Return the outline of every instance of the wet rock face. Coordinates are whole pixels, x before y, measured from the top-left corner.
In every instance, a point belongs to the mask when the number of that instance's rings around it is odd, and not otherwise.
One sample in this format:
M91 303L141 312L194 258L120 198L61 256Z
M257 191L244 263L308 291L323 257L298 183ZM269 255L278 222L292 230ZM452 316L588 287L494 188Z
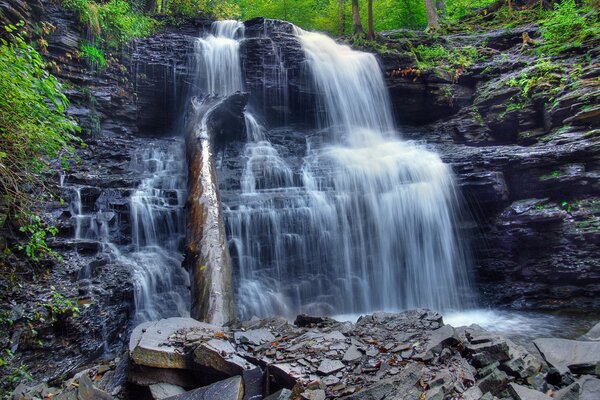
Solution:
M336 321L328 318L301 319L303 327L292 325L282 319L253 320L233 323L227 328L208 327L191 320L173 319L154 322L155 326L169 326L162 334L162 343L157 342L154 331L144 332L142 325L135 330L142 335L132 336L130 354L141 354L141 343L153 342L152 351L162 352L166 356L176 352L184 363L165 365L166 370L184 377L191 372L203 377L205 383L196 386L215 384L187 392L187 396L230 383L234 377L244 376L244 393L269 399L312 398L376 399L389 398L455 398L474 399L499 397L504 398L542 398L547 390L557 390L571 383L578 372L564 371L561 379L555 382L542 361L508 339L489 333L476 326L456 328L444 324L439 314L425 310L413 310L397 314L379 313L362 317L356 324ZM132 356L132 369L156 367L155 359L163 359L154 355L152 359ZM137 382L143 382L141 370L136 376ZM539 382L539 387L526 383ZM585 345L596 342L576 342Z
M572 66L580 62L586 65L575 79L564 86L551 79L561 79L550 71L542 78L552 81L557 90L552 97L542 89L534 88L524 97L522 85L513 83L525 76L536 76L538 60L527 50L522 50L522 34L535 38L540 34L536 25L469 35L449 35L433 40L424 35L405 35L401 32L391 33L386 39L395 50L381 55L397 118L404 138L426 141L435 148L445 161L452 165L463 196L467 217L477 227L464 229L472 239L475 269L482 302L521 309L597 311L600 304L600 265L595 254L600 250L599 207L600 201L598 121L597 105L600 93L596 80L600 73L599 64L586 62L581 55L572 54L551 60L555 68L563 68L564 76L572 72ZM481 56L458 76L445 77L435 70L416 76L409 72L415 61L409 57L402 57L408 50L403 41L410 40L413 45L475 46ZM596 60L599 54L597 48L588 48L589 56ZM434 91L440 84L446 86L442 93Z
M138 129L146 134L164 135L173 127L187 105L189 94L188 90L192 87L196 79L194 47L195 37L179 33L175 34L166 33L134 41L131 59L131 67L133 83L133 88L136 94L136 100L137 112L135 116Z
M294 33L294 26L287 22L258 18L245 22L245 31L246 39L241 43L240 51L245 82L245 88L250 94L249 105L260 112L262 116L268 120L272 126L283 125L290 123L299 123L311 125L315 123L315 98L309 77L303 67L305 56L300 43Z

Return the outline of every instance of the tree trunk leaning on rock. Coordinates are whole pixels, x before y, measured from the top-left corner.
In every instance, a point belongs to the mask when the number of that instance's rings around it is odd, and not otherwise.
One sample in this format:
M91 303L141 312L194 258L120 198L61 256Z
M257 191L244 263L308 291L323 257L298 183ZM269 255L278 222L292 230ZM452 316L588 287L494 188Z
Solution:
M437 11L436 2L433 0L425 0L428 22L427 31L436 31L440 29L439 15Z
M374 40L375 39L375 35L373 19L373 0L368 0L368 34L367 38L370 40Z
M354 23L354 34L360 35L364 35L364 29L363 29L360 17L359 7L358 0L352 0L353 21Z

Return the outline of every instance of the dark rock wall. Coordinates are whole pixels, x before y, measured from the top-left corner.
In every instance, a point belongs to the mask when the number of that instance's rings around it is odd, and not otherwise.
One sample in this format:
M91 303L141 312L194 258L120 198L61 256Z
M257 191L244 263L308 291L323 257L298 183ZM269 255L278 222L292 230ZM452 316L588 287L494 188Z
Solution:
M474 46L482 56L471 66L457 76L435 70L416 76L409 73L415 60L401 51L382 55L396 115L405 138L428 141L453 166L474 225L471 230L477 275L485 303L525 309L562 310L597 312L600 302L600 263L597 256L600 244L600 143L598 136L600 113L597 106L600 95L598 57L600 50L598 41L591 41L582 52L569 54L550 60L551 64L563 67L563 72L545 78L556 80L552 87L560 89L551 96L547 87L524 97L519 97L523 87L510 82L514 79L531 75L539 59L529 51L522 50L522 38L524 31L537 40L539 34L536 26L527 26L470 35L452 35L439 38L438 43L447 46ZM430 38L412 34L410 41L432 45ZM390 39L391 46L402 49L403 39Z
M249 105L267 119L270 126L286 125L290 123L308 125L314 125L316 118L316 102L312 84L303 64L305 57L300 43L294 35L294 26L288 22L256 18L245 23L245 34L246 38L241 44L241 58L246 90L250 93Z

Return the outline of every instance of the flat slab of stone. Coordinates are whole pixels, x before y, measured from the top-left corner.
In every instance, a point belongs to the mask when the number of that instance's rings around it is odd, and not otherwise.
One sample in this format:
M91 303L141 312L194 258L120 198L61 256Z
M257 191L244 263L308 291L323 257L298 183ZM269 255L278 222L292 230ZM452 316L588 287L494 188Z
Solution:
M596 365L600 362L600 342L591 342L562 339L548 338L534 340L534 343L548 364L554 367L562 374L567 372L570 366L589 364Z
M553 398L557 400L595 400L600 399L600 379L589 376L584 376L567 387L555 392Z
M322 361L321 362L318 368L317 372L322 375L328 375L339 371L345 368L345 366L341 361L337 360L334 360L326 359Z
M228 340L212 339L197 347L193 354L193 359L194 363L200 366L212 369L230 376L239 375L245 370L252 369L256 367L238 355L234 346Z
M600 322L595 325L584 335L579 339L581 340L596 341L600 341Z
M243 385L243 379L239 376L237 376L203 387L175 396L167 398L166 400L242 400L244 392Z
M244 332L235 332L234 336L236 343L252 344L250 345L258 346L262 344L271 342L275 340L275 336L271 332L270 330L262 328L263 329L257 329L251 330Z
M156 400L161 400L181 394L187 391L182 387L166 383L160 383L154 384L149 386L150 391L153 399Z
M129 345L129 350L131 358L135 364L152 367L163 368L186 369L186 357L181 350L169 343L169 337L179 330L190 329L194 328L207 330L216 333L219 329L212 325L206 324L190 318L174 317L153 322L143 323L137 326L132 333Z
M514 383L509 383L509 389L513 397L517 400L551 400L552 398L543 393L539 391L528 388Z

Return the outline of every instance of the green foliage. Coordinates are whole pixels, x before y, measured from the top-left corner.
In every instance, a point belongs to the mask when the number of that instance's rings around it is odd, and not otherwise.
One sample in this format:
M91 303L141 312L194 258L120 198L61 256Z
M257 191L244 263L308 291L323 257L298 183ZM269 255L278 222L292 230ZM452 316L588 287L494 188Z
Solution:
M449 50L439 45L428 46L420 45L413 49L415 55L417 59L417 66L421 69L426 69L435 67L457 69L465 68L471 66L478 56L478 52L476 48L471 46L456 48Z
M76 301L73 301L66 297L61 293L53 286L51 286L51 299L43 305L48 309L50 314L52 321L56 322L65 318L70 317L77 317L80 311Z
M34 380L32 376L28 371L27 366L23 364L13 365L14 354L10 349L6 348L0 354L0 371L2 372L3 380L0 384L0 398L4 399L8 399L12 398L10 389L13 388L21 382ZM5 393L4 389L7 389Z
M250 19L256 17L263 17L287 20L305 29L324 31L333 34L338 34L338 0L306 0L302 1L288 0L237 0L240 6L242 19ZM425 4L422 0L381 0L373 2L373 18L376 31L390 30L399 28L422 29L426 27L427 23ZM347 35L353 34L351 0L345 0L343 5L344 23L344 30ZM360 0L359 5L363 26L367 27L367 0Z
M542 90L554 96L561 90L565 83L567 78L564 74L565 68L559 65L555 64L548 60L542 59L537 62L533 69L522 73L517 77L513 77L508 81L508 85L512 87L517 86L521 88L521 95L524 97L529 97L535 92Z
M28 223L22 224L19 229L20 231L28 236L28 242L19 246L19 250L25 250L27 256L37 262L42 256L48 256L56 259L60 259L59 255L54 251L48 247L46 240L47 236L55 236L58 232L58 228L51 226L46 226L38 215L30 214L26 216L20 216L20 221L28 221Z
M495 2L495 0L450 0L446 1L447 13L448 20L451 22L455 22L471 14L475 11L486 7Z
M562 0L562 2L555 5L554 9L548 13L547 17L541 21L543 43L540 51L549 54L556 54L574 47L580 47L585 40L600 36L600 22L597 11L586 5L580 6L573 0Z
M156 29L157 24L154 19L134 10L126 0L111 0L107 2L98 2L91 0L61 0L64 8L73 12L77 15L80 22L85 28L93 42L87 45L93 47L114 50L118 50L126 43L135 38L148 36ZM97 57L102 52L94 52L89 48L90 53L84 52L84 56ZM94 60L99 61L99 57Z
M200 15L211 15L218 20L229 19L239 19L242 14L239 2L235 1L221 0L223 1L205 0L171 0L167 2L167 8L166 13L176 16L185 17L196 17Z
M16 33L17 27L8 25L5 30L12 35L9 39L0 39L0 122L0 174L2 178L0 185L1 200L12 217L18 214L27 215L22 211L29 210L33 200L39 200L44 181L44 175L53 159L59 159L66 165L67 157L73 152L73 144L81 140L74 135L79 129L75 121L65 115L68 102L57 79L46 71L44 63L39 53Z
M97 47L92 44L83 43L80 48L82 55L89 63L101 70L103 70L106 66L107 62L103 52Z
M97 6L99 15L101 38L103 43L106 48L116 50L125 44L135 38L149 36L153 31L156 24L154 20L139 13L132 11L130 5L124 0L111 0L108 2Z

